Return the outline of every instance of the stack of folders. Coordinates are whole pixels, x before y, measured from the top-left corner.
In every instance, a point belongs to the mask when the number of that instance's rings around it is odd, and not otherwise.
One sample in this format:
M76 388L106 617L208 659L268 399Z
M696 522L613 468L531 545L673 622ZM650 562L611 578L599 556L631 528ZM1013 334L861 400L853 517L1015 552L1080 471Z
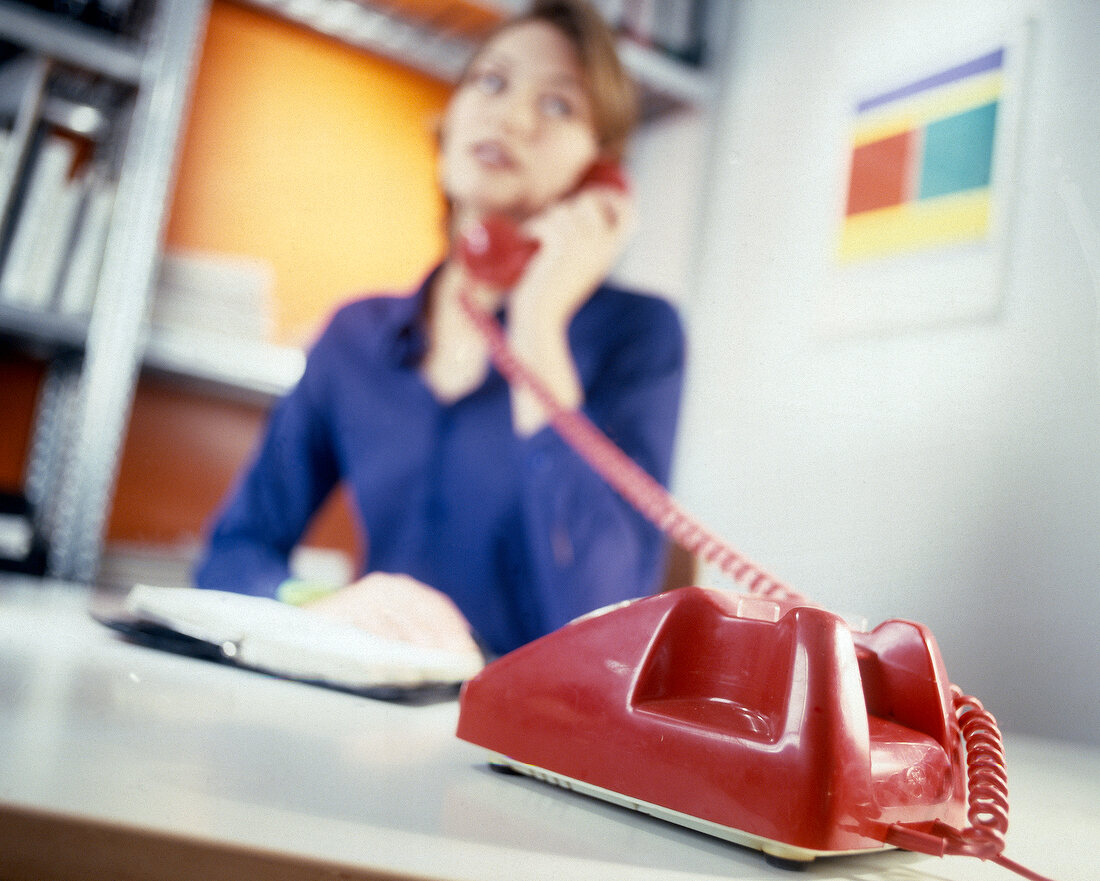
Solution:
M87 315L92 309L114 202L115 186L99 165L92 163L78 164L78 145L73 139L52 133L41 140L26 161L25 182L21 198L15 203L10 242L0 275L0 301L26 310L71 315ZM0 132L0 153L9 136Z
M629 39L686 63L697 65L701 64L707 25L707 3L717 3L721 0L594 0L597 9L614 28Z
M272 599L211 590L136 585L127 595L121 611L94 613L99 621L140 643L275 675L375 697L393 699L419 695L455 695L459 684L477 673L484 664L478 659L466 655L384 639L342 621Z
M173 331L201 337L231 338L236 340L263 341L271 337L275 327L273 294L275 275L272 265L262 259L228 254L173 249L165 252L161 260L151 318L154 326L169 332Z

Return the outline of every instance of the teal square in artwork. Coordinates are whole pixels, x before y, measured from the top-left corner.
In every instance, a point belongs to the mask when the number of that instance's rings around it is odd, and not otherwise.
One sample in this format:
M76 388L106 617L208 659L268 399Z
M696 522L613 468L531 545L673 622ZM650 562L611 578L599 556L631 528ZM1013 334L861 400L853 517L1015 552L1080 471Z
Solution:
M998 103L990 103L928 124L925 129L919 192L919 198L923 199L990 186L995 128Z

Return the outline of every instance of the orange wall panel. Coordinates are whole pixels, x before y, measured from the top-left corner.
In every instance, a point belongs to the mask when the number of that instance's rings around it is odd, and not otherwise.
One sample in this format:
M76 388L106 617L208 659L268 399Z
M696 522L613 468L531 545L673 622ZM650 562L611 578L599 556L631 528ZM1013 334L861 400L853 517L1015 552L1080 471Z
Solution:
M448 86L252 9L214 0L196 79L166 235L168 247L244 255L268 261L275 271L276 342L308 343L337 304L360 293L406 288L418 282L443 252L443 205L436 188L434 127L449 93ZM108 541L189 545L201 539L205 525L251 453L266 418L265 409L182 390L168 379L144 378L136 396L108 530ZM344 549L357 558L362 555L345 493L336 493L306 538L312 544Z
M263 13L219 0L213 4L196 81L167 231L168 247L243 254L269 261L275 271L277 340L298 343L309 340L337 303L364 291L403 289L417 282L443 252L443 208L435 180L435 126L449 93L449 86Z

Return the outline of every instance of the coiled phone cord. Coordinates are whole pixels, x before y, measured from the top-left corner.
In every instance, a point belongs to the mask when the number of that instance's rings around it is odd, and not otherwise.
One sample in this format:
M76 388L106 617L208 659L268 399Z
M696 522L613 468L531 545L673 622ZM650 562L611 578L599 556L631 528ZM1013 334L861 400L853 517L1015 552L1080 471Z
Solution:
M472 285L464 282L459 293L459 304L487 342L492 363L511 385L522 386L532 393L545 409L555 430L599 475L664 534L755 594L782 601L805 603L807 599L738 552L681 507L660 483L628 456L580 411L563 406L538 376L512 350L497 320L474 303L471 295ZM969 826L960 830L938 821L925 830L915 830L898 823L889 829L886 842L906 849L938 855L966 855L995 863L1032 881L1052 881L1002 856L1008 824L1008 790L1002 739L994 717L974 698L952 685L954 708L966 748Z
M777 600L803 602L807 600L759 566L746 558L685 510L659 482L628 456L580 411L564 407L536 374L513 353L497 321L473 302L467 284L459 294L460 305L487 341L491 361L510 384L522 386L532 393L546 410L551 424L558 433L599 475L665 535L753 593Z
M1007 776L1002 738L995 719L976 697L964 694L957 686L951 685L953 706L965 747L968 791L967 827L959 829L937 820L924 828L915 828L899 823L889 828L885 842L909 850L939 856L950 855L969 856L992 862L1031 881L1052 881L1046 877L1004 856L1005 837L1008 827L1009 806Z
M959 843L949 845L948 852L990 859L1000 854L1005 844L1004 837L1008 827L1008 788L1002 739L995 719L975 697L963 694L960 688L952 686L954 709L966 747L969 802L968 819L970 826L959 832Z

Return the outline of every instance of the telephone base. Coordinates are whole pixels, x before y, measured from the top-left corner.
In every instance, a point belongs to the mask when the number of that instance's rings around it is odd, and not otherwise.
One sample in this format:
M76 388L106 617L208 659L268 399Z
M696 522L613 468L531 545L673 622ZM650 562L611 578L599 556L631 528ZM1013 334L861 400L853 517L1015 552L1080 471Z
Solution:
M498 753L490 753L488 759L489 767L498 772L519 774L575 792L620 806L764 853L768 857L782 863L807 865L818 857L860 854L894 849L886 845L880 848L833 851L816 850L794 846L692 816L688 814L637 799L579 780L509 758ZM791 869L797 866L784 866Z

